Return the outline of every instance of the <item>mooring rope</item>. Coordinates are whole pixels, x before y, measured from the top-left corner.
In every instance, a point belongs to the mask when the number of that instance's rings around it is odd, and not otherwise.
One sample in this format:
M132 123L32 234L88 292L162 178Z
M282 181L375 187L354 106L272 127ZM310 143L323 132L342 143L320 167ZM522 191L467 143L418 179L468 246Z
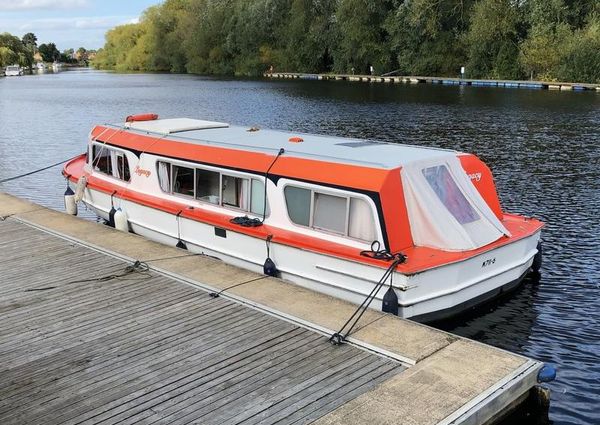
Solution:
M213 298L218 298L221 294L230 289L250 283L267 278L269 276L260 276L255 278L229 286L225 288L218 292L215 292L209 293L209 296Z
M77 156L72 157L45 167L32 171L19 175L7 178L0 180L0 183L4 183L34 174L38 173L45 170L52 168L65 163L79 156L80 155L75 155Z
M389 277L391 277L397 266L405 261L406 257L400 253L391 254L394 260L387 269L376 285L363 301L344 324L339 331L331 335L329 339L330 342L335 345L339 345L346 341L347 338L351 333L362 317L380 289L381 289ZM350 325L347 331L344 334L344 329L349 325Z

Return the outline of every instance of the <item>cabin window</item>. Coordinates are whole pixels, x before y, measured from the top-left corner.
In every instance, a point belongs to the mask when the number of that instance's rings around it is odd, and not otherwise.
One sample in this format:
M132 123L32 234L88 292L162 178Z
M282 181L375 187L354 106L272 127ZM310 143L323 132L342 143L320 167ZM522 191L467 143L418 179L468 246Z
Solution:
M160 160L157 164L158 177L159 183L161 190L167 193L171 193L171 185L170 181L171 169L171 164Z
M440 200L456 220L461 224L465 224L473 222L479 219L478 215L467 200L448 171L447 167L443 165L422 169L422 172L428 183Z
M265 201L264 182L259 179L222 174L221 172L197 168L191 168L177 165L158 160L157 165L159 186L164 192L182 194L188 196L194 196L198 200L254 213L261 216L265 207ZM267 201L265 215L269 215L269 206Z
M247 211L249 206L249 201L250 195L249 186L250 180L246 178L236 177L223 174L221 183L222 195L222 204L225 206L229 206L242 209Z
M291 221L296 224L330 232L369 242L377 239L374 218L369 203L360 198L349 196L334 195L304 188L293 186L286 186L284 192L289 216Z
M363 199L351 197L350 200L349 211L348 236L361 240L372 241L377 240L375 226L370 205Z
M95 170L127 182L131 180L130 171L126 154L122 152L109 148L103 145L98 145L94 144L92 151L92 164Z
M315 192L314 193L314 200L313 227L331 231L342 234L346 234L346 215L348 198L336 196Z
M106 174L112 175L112 170L111 151L104 146L94 145L93 148L93 165L95 171L99 171Z
M310 226L310 220L311 200L312 194L311 190L292 186L286 186L284 192L289 216L292 222L304 226Z
M126 156L121 152L114 152L113 155L115 155L117 160L117 166L116 170L117 174L115 177L125 181L130 181L130 173L128 161Z
M258 215L263 215L263 211L265 215L269 215L269 206L267 201L265 212L265 188L263 180L253 179L251 181L250 213L251 212Z
M194 169L192 168L184 167L176 165L172 165L173 193L175 193L193 197L194 195Z
M196 189L196 198L200 200L209 202L215 204L220 204L220 173L213 171L200 169L196 169L196 178L197 182Z

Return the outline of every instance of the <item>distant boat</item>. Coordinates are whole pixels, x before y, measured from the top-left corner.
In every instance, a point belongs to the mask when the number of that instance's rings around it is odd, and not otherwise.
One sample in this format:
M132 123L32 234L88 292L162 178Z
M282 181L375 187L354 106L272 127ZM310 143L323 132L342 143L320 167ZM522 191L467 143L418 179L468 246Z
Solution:
M46 65L42 62L37 62L35 66L38 71L45 71L46 69Z
M62 64L59 62L53 62L52 66L53 70L53 72L59 72L62 67Z
M22 76L23 74L23 69L18 65L10 65L5 68L5 75L8 76Z

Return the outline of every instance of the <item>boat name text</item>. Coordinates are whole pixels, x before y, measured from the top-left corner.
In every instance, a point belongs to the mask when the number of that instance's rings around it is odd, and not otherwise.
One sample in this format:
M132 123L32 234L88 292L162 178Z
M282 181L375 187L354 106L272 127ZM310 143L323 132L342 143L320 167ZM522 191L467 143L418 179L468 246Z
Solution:
M477 173L468 174L468 175L470 179L475 181L478 182L481 180L482 175L483 174L479 172Z
M138 166L137 165L134 171L138 176L142 176L143 175L147 178L150 176L151 172L150 170L143 169Z

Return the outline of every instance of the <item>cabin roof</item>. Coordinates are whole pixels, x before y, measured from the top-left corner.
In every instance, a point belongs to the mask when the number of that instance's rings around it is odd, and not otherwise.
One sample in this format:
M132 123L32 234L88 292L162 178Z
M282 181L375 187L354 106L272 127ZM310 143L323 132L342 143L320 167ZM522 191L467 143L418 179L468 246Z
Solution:
M443 149L382 142L364 139L336 137L275 130L268 130L228 125L224 123L177 118L179 119L164 119L112 125L130 132L145 135L160 135L163 141L169 140L205 146L222 146L227 148L276 155L282 147L286 156L360 165L370 167L392 169L406 164L446 156L457 151Z

